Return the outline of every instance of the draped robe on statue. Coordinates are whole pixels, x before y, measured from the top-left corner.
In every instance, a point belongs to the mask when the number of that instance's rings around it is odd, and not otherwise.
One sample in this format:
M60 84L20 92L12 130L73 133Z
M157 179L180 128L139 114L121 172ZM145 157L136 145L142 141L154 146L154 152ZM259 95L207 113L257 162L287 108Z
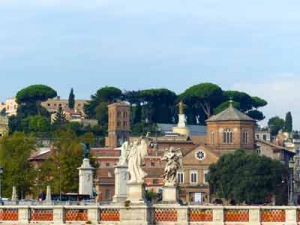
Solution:
M128 170L130 174L130 178L129 183L142 183L144 182L144 178L147 174L143 171L141 167L143 164L144 158L147 154L147 142L144 138L140 138L139 140L134 142L130 149L129 153L128 154Z

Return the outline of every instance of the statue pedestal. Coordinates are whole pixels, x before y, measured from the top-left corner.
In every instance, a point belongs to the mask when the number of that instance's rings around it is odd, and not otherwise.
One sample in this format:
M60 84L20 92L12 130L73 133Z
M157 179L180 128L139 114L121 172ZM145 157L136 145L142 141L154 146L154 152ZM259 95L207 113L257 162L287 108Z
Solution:
M84 158L81 167L78 168L79 172L79 194L89 194L87 195L93 196L93 172L94 168L90 165L90 162L88 158Z
M165 203L171 203L173 204L178 203L179 195L177 186L163 186L163 195L162 202Z
M114 172L115 174L115 194L113 197L113 202L116 203L123 203L127 198L127 191L128 193L127 187L127 183L129 179L128 170L128 166L126 165L117 165L115 168Z
M127 183L128 193L127 201L130 201L130 203L137 204L145 204L145 190L144 183Z

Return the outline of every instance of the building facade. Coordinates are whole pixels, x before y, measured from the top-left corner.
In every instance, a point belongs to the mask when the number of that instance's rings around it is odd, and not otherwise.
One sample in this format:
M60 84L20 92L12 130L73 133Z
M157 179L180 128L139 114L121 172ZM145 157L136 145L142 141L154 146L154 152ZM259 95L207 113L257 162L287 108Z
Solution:
M0 115L0 137L3 136L8 135L9 130L8 123L8 118L9 117L5 116Z
M130 105L127 104L122 102L118 102L108 105L108 135L105 140L106 146L109 147L117 147L121 146L121 144L129 139L130 123Z

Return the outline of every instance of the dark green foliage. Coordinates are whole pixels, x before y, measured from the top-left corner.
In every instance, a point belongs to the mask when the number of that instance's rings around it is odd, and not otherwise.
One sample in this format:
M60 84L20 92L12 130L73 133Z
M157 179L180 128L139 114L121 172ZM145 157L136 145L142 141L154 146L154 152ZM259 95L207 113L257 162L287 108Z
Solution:
M157 124L141 122L139 123L133 124L131 127L131 135L134 136L138 136L142 134L146 134L148 132L152 133L151 134L151 135L158 134L158 129L156 125Z
M262 112L257 109L264 106L268 103L265 100L258 97L252 97L246 93L245 92L235 91L229 90L231 91L224 91L224 96L227 101L220 104L220 105L215 108L214 111L215 114L220 112L224 110L228 104L225 103L230 100L234 101L233 102L233 106L242 112L246 114L252 118L257 121L263 120L265 118Z
M239 103L240 105L238 109L243 112L247 112L245 111L252 109L253 105L253 101L251 96L246 93L238 91L234 91L230 90L229 91L225 91L224 94L227 98Z
M210 83L202 83L189 87L185 92L181 94L181 99L183 99L185 103L196 108L200 111L202 110L205 114L206 119L210 117L213 111L213 109L223 102L224 98L223 92L221 88L218 86L214 84Z
M50 130L51 124L49 119L43 116L37 115L35 116L28 117L29 121L28 128L29 128L29 132L41 133L45 132L49 132Z
M135 124L141 122L142 114L142 108L140 104L141 103L137 103L133 108L133 114L132 112L133 118L133 123Z
M260 121L264 119L265 117L261 111L257 110L253 109L255 110L251 110L247 111L247 112L246 114L253 119L257 121Z
M0 112L1 117L2 116L6 116L6 108L3 108Z
M239 204L245 202L248 204L260 204L268 202L267 198L272 195L281 196L285 190L284 187L278 188L278 186L282 185L282 179L287 177L287 169L281 162L262 156L252 153L247 153L242 150L238 150L233 153L221 156L218 162L210 165L209 170L208 179L212 193L216 195L219 198L224 198L228 200L234 199Z
M224 110L228 108L230 104L230 100L229 100L227 101L226 101L220 104L220 105L215 108L214 107L213 113L216 114L217 114ZM240 108L240 103L238 102L232 101L232 106L238 109Z
M291 112L287 112L286 115L285 120L284 131L287 132L292 132L293 128L293 125Z
M140 97L143 101L143 113L144 117L143 120L146 121L156 123L172 123L172 119L175 115L174 116L175 101L177 97L175 93L167 89L163 88L159 89L149 89L140 91Z
M72 87L71 89L68 100L68 105L69 109L74 109L75 101L75 97L74 92Z
M97 118L97 108L100 104L100 103L104 103L107 105L106 106L116 100L121 98L122 93L120 89L113 87L112 87L107 86L100 89L96 92L96 94L91 96L91 100L86 104L84 106L84 110L86 114L90 118ZM102 105L101 107L103 108L103 104ZM98 108L98 112L99 114L99 110ZM100 116L98 113L98 117ZM101 119L100 122L102 122Z
M257 108L262 107L267 105L267 101L265 101L265 100L255 96L253 98L252 96L253 106L255 108Z
M61 106L59 106L58 111L56 113L55 118L53 122L53 126L56 128L62 127L63 126L67 123L65 115L63 112L63 110Z
M69 130L60 130L55 133L55 140L54 147L57 149L52 155L42 166L41 171L43 174L41 183L44 190L47 185L51 185L53 193L59 193L60 185L62 192L78 192L78 168L82 164L83 154L83 149L80 144L83 140L91 144L94 138L92 134L87 134L79 138L73 131ZM97 167L94 159L90 158L92 166Z
M40 102L48 100L49 98L53 98L57 96L57 92L50 87L45 85L37 84L39 85L32 85L25 88L19 91L16 96L16 101L18 104L32 102Z
M33 136L27 136L22 132L15 132L10 136L6 136L1 139L0 150L0 164L4 170L2 182L2 197L11 197L12 187L16 186L18 193L20 197L24 197L26 194L30 194L31 188L34 184L34 175L32 166L28 160L32 152L35 148L35 140Z
M285 121L279 117L277 116L270 118L268 122L268 125L271 131L271 135L273 135L273 136L278 134L278 131L283 129L285 124Z

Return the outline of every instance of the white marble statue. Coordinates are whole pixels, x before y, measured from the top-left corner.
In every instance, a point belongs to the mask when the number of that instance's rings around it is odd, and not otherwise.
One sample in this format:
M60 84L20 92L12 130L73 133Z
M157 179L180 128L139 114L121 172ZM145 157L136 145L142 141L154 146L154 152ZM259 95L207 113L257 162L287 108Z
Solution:
M130 146L128 141L126 141L126 143L125 141L119 149L121 150L121 153L119 159L118 165L121 166L125 166L126 164L126 159L128 155L130 150Z
M167 186L176 186L177 184L177 172L182 166L182 154L180 150L181 149L175 149L172 147L167 151L166 151L164 155L161 159L162 161L166 161L166 163L164 173L163 175L164 179L164 185Z
M130 174L130 179L128 183L142 183L144 182L144 178L147 174L143 171L142 166L144 162L144 158L147 154L147 150L149 143L147 135L146 137L141 137L137 140L130 144L128 153L127 157L128 165L128 170Z

